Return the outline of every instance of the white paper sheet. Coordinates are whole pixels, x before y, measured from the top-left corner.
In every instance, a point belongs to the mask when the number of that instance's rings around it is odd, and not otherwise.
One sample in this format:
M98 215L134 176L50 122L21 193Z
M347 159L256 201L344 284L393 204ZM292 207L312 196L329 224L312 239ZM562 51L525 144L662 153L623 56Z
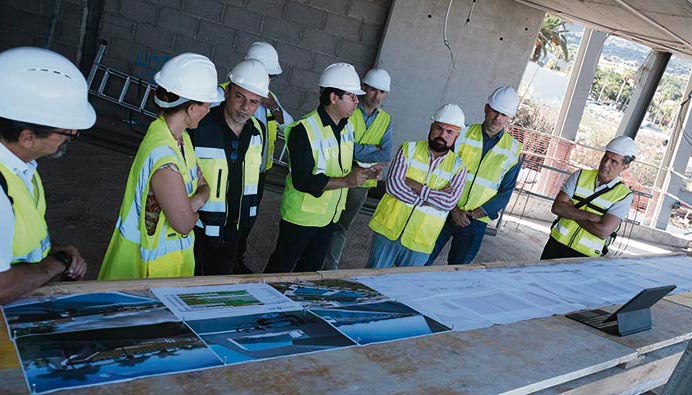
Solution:
M153 288L151 291L179 318L186 321L223 317L229 317L285 311L302 310L302 306L298 303L292 301L270 286L262 283L192 287L169 287Z

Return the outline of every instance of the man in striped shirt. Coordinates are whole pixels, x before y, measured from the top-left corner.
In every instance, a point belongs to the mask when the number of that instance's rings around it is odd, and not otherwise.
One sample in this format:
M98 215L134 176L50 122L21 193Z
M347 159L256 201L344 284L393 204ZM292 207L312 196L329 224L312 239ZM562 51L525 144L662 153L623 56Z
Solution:
M370 224L374 232L368 268L382 268L394 266L421 266L426 263L449 212L456 204L461 195L466 177L466 169L462 161L453 151L454 144L464 124L464 113L456 104L448 104L441 107L435 112L427 140L405 142L398 151L387 178L386 193L378 205Z

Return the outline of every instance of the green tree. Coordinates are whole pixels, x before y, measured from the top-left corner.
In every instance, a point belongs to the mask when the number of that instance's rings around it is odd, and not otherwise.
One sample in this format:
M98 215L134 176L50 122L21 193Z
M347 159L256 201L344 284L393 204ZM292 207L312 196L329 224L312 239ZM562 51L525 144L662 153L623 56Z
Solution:
M567 44L567 40L563 33L568 31L565 26L565 22L561 19L553 16L547 15L539 31L535 41L533 54L530 60L539 64L541 60L545 61L549 51L557 54L563 56L566 61L569 60L569 52Z

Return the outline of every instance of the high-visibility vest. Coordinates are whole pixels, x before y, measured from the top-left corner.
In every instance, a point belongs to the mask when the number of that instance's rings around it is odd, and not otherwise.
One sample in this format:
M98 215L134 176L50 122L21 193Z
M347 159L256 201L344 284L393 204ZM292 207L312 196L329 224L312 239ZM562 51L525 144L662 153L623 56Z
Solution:
M266 144L262 152L262 159L261 172L265 172L272 168L276 142L278 133L278 123L272 111L264 105L266 113L266 129L257 128L262 132L267 134L262 136L264 145ZM226 81L218 85L225 90L230 83L230 81ZM273 96L276 100L276 96L269 90L269 94Z
M560 243L576 251L588 256L601 256L607 240L595 235L583 228L574 220L565 218L561 218L551 227L551 236ZM632 192L626 185L619 183L612 189L596 197L580 209L603 216L612 205L628 196ZM592 195L595 191L598 172L597 168L592 170L581 170L577 181L577 185L572 200L576 204Z
M160 117L151 123L145 136L138 150L129 174L124 196L116 226L98 276L99 280L190 276L194 275L194 233L180 234L171 227L163 211L160 211L155 232L150 236L145 226L145 215L147 197L152 176L158 169L167 164L175 164L183 179L188 197L193 196L197 190L198 176L197 158L191 141L186 131L182 133L184 156L163 118Z
M465 186L458 204L459 208L466 211L471 211L483 205L496 195L504 176L513 165L517 164L522 145L508 133L504 132L497 144L483 156L483 136L482 125L473 123L459 139L457 143L457 153L467 167L467 176ZM488 223L490 217L484 216L476 220Z
M269 108L265 106L266 114L266 135L265 142L266 146L264 151L262 160L263 166L263 171L267 171L273 167L273 161L278 131L278 123L273 112ZM268 93L276 98L276 96L271 91Z
M47 225L45 219L46 205L44 192L41 180L38 172L34 172L32 182L34 191L33 196L20 177L0 163L0 177L4 177L7 187L7 195L11 202L14 216L14 234L12 242L12 251L11 264L24 263L38 263L47 256L51 248L51 243Z
M331 127L323 125L317 110L314 110L298 121L288 126L284 131L287 142L291 131L298 124L302 124L306 130L315 163L311 174L324 174L330 177L343 177L350 173L353 159L354 143L353 127L349 121L341 131L339 142L335 137ZM282 196L281 207L282 218L286 221L297 225L321 227L325 226L332 222L338 222L345 205L348 188L343 188L324 191L318 199L311 194L298 191L293 185L290 171L286 178L286 185Z
M448 212L429 205L414 205L406 203L387 193L381 199L369 224L372 230L392 240L400 239L401 244L410 250L428 254L432 252L438 236L444 225ZM410 178L435 190L440 190L449 186L456 175L465 168L461 159L451 151L446 156L434 170L430 172L431 160L427 140L417 142L406 142L402 146L407 165L406 178Z
M228 217L228 207L227 196L229 181L229 169L225 146L224 129L219 126L217 130L197 128L194 138L195 152L198 158L199 165L210 188L209 199L199 211L200 217L196 225L204 230L205 235L211 237L219 237ZM256 132L251 136L248 148L242 160L242 183L243 187L240 198L239 212L237 216L238 220L235 228L240 229L241 220L245 221L242 226L251 226L257 214L260 169L262 158L262 127L259 121L253 117L250 117Z
M355 143L361 144L376 145L380 144L387 128L391 121L391 116L386 112L380 108L377 112L375 118L367 128L361 108L357 108L349 118L354 127ZM368 180L360 187L367 188L375 187L378 181L373 179L372 180Z

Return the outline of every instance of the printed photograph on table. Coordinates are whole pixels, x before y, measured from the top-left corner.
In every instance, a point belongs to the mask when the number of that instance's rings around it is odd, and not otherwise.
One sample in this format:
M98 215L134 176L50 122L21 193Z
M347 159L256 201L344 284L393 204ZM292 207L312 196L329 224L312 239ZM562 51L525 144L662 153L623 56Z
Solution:
M131 294L119 292L71 295L55 297L46 297L23 299L12 304L3 306L3 310L11 337L16 337L34 334L43 334L140 325L177 321L179 320L158 300Z
M318 317L306 311L293 311L242 316L191 321L187 323L209 346L225 364L230 364L253 360L320 351L335 348L356 345L351 340Z
M226 285L189 287L179 287L175 288L165 287L151 289L152 293L157 297L180 319L187 321L236 316L268 313L271 312L301 310L300 304L294 302L267 284L255 283Z
M450 330L451 329L430 318L421 314L407 306L400 303L389 302L324 309L316 308L310 310L334 326L357 343L362 345L377 342L383 342L431 334Z
M81 386L87 386L147 376L193 370L217 366L222 363L217 357L190 329L180 322L169 322L150 325L24 336L16 339L16 343L29 388L33 392L43 392Z
M355 282L343 280L320 280L316 281L304 281L292 283L275 283L269 284L289 298L299 303L306 308L320 307L327 308L387 301L389 298L370 288L362 284Z

